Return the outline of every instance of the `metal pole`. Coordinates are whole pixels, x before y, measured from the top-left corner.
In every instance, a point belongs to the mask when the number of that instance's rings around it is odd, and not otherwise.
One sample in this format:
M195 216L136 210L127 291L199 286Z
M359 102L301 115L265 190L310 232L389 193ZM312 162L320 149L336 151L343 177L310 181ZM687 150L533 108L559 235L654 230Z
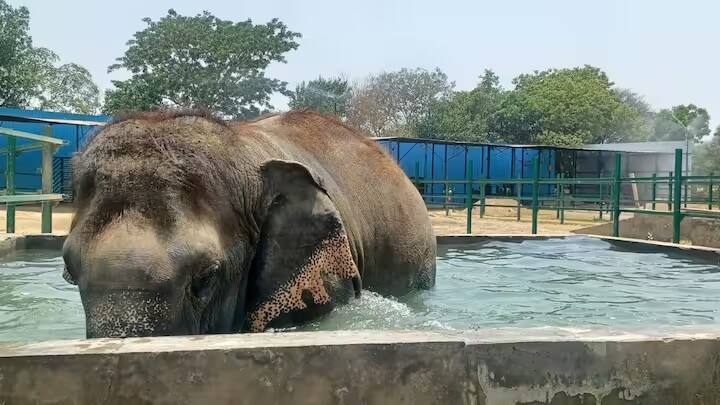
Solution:
M561 186L559 182L557 182L556 185L556 218L559 219L560 217L560 194L561 190L560 188ZM561 174L559 172L556 176L557 180L561 178Z
M613 186L613 206L612 204L613 212L613 236L618 238L619 234L620 208L621 182L621 154L617 153L615 156L615 166Z
M521 205L522 197L522 183L518 183L517 185L516 183L517 204L516 220L519 222L521 219L521 211L522 203Z
M680 226L682 218L681 207L680 208L681 198L682 176L682 149L676 149L675 154L675 167L674 190L673 215L673 243L680 243Z
M539 205L538 207L539 199L539 156L536 156L533 160L533 172L532 195L532 215L531 234L537 234L537 228Z
M712 177L709 181L709 188L708 192L709 196L708 201L708 210L712 210L713 194L713 182ZM711 173L711 176L714 176L714 173Z
M480 217L482 218L484 217L486 200L486 190L487 184L480 180Z
M564 184L560 184L559 186L561 191L560 196L560 224L564 224L565 215L564 210L565 206L564 195ZM561 173L559 178L563 179L564 175Z
M673 176L673 172L671 171L669 172L668 189L668 211L672 211L673 191L673 180L672 182Z
M685 176L689 176L690 175L689 170L689 132L686 126L685 128L686 142L686 148L685 171ZM685 196L684 197L684 208L687 208L688 200L688 182L685 182L684 187Z
M599 201L600 199L599 206L599 219L602 220L603 218L604 197L603 188L603 184L602 181L599 185ZM602 173L598 176L602 178Z
M42 152L42 194L52 194L52 188L53 170L52 166L53 146L52 144L47 143L43 145ZM52 233L52 201L44 201L42 204L41 231L43 233ZM52 128L49 124L44 130L46 136L52 137Z
M472 196L472 183L473 161L471 160L467 162L467 176L466 195L466 209L467 213L466 230L466 234L472 234L472 209L473 205Z
M652 210L656 210L656 205L657 187L656 181L657 175L658 174L654 173L652 175L652 185L651 192L652 206Z
M11 195L15 194L15 170L16 148L16 138L12 136L7 136L6 177L6 194ZM16 214L15 205L11 203L7 203L6 208L6 232L10 234L15 232L15 218Z

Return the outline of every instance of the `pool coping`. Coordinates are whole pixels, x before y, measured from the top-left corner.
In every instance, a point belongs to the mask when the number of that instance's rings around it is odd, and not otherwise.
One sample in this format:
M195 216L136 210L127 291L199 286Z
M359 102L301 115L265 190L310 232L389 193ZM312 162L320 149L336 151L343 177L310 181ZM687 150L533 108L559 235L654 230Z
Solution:
M505 327L470 330L421 331L415 330L342 330L336 331L240 333L207 335L118 338L79 339L52 340L31 342L0 342L0 359L18 357L63 356L81 354L163 353L197 351L293 347L310 347L434 343L452 343L465 346L523 343L550 343L573 342L595 343L616 342L661 342L668 343L678 341L720 341L720 325L689 325L672 327L654 328L567 327L535 327L521 328Z

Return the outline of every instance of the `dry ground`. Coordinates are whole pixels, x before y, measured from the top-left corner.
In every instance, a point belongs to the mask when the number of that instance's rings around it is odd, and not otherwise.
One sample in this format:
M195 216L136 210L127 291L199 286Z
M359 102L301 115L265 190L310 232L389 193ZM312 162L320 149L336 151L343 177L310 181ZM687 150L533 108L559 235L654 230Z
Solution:
M530 218L532 212L528 209L521 209L521 222L516 222L516 210L509 208L487 207L484 218L480 218L478 206L473 211L473 234L529 234L531 230ZM559 234L566 234L574 230L603 223L597 219L597 213L585 212L566 212L566 223L562 226L557 219L555 211L540 211L540 219L538 227L540 233ZM449 210L447 217L445 210L430 210L430 217L437 234L458 234L465 233L466 227L466 210ZM41 229L40 206L19 206L16 210L16 233L25 234L39 233ZM68 233L74 210L71 205L63 204L54 208L53 215L53 233ZM6 211L3 206L0 210L0 233L5 233ZM494 203L489 199L488 204Z

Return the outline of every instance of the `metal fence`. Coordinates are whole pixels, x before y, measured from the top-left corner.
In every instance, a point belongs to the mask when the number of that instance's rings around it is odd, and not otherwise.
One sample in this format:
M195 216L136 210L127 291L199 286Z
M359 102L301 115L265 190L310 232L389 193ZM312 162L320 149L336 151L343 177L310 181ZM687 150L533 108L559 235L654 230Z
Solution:
M444 184L445 195L444 206L462 206L467 210L466 229L467 234L472 233L473 208L479 206L480 217L484 217L485 207L499 207L516 208L517 220L520 220L521 208L529 205L532 213L531 232L535 235L538 231L538 214L540 210L556 210L558 220L563 224L566 210L579 211L597 211L602 219L603 212L610 213L612 220L613 236L619 236L619 222L621 213L628 213L673 216L673 243L680 243L680 222L687 217L720 219L720 211L713 211L714 204L720 210L720 190L716 190L720 184L720 176L683 176L683 154L681 149L675 149L675 170L666 176L622 177L622 157L620 153L615 154L615 168L613 177L581 178L564 178L560 175L554 179L540 178L540 163L536 157L533 161L533 176L528 179L488 179L468 177L463 180L422 180L419 175L419 167L414 168L416 175L410 177L420 191L426 203L434 202L437 194L428 194L423 192L429 185ZM486 198L488 188L498 184L510 185L515 191L513 196L497 196L493 199L515 199L515 204L488 204ZM649 199L635 198L631 201L621 199L622 188L646 183L651 190L651 195ZM596 193L578 194L572 193L582 186L590 186ZM551 187L555 191L554 195L540 195L541 187ZM707 210L688 208L688 204L707 204ZM462 185L463 194L450 194L454 185ZM473 173L473 160L467 162L467 173ZM638 208L637 203L650 204L651 209ZM658 204L667 204L668 211L657 209ZM689 193L693 189L703 188L704 193ZM521 191L526 187L530 188L530 197ZM666 190L662 199L658 199L660 189Z

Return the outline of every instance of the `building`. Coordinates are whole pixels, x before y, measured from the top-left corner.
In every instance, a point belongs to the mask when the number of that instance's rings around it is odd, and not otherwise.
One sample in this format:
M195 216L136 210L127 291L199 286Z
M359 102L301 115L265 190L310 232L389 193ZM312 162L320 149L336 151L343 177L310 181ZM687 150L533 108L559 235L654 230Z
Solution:
M614 176L615 156L619 153L621 157L621 176L649 177L654 173L665 177L674 167L674 148L679 147L677 142L669 142L641 144L616 144L586 145L576 148L530 145L501 145L396 137L373 138L386 149L411 179L432 180L461 180L469 178L467 171L471 161L473 179L529 179L533 177L533 159L537 157L540 162L539 178L555 178L561 175L567 178L587 178L610 177ZM465 184L452 184L447 191L443 183L425 185L421 190L430 203L441 203L447 192L458 195L466 193ZM610 189L593 184L568 187L568 192L576 197L588 196L592 197L609 196ZM485 194L489 196L516 196L518 191L515 184L493 184L486 187ZM540 196L554 196L557 192L555 185L540 185ZM638 190L640 199L649 199L651 191L648 184L640 184ZM525 184L520 191L524 198L531 195L531 185ZM631 186L622 189L625 198L631 198L634 194ZM667 188L660 187L656 189L658 198L667 194Z

